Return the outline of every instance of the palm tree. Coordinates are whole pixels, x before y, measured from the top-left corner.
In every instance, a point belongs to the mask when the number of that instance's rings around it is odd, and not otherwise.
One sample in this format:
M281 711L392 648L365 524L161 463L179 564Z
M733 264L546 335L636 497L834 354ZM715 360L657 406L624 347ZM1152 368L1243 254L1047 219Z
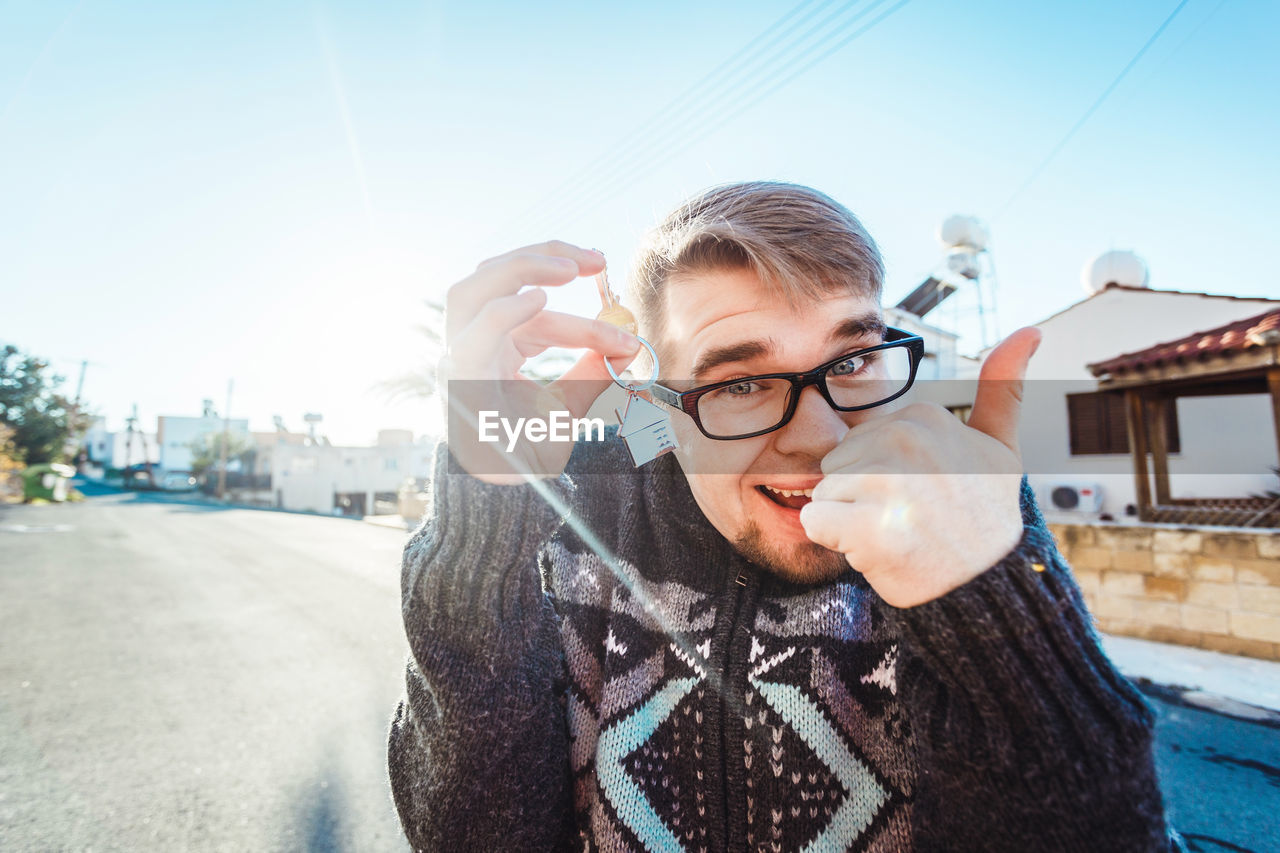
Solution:
M416 324L413 328L425 341L421 368L399 374L376 384L374 388L390 400L426 400L436 396L438 389L436 365L445 353L444 329L445 325L445 309L442 301L430 299L424 302L431 317L424 323ZM544 383L554 381L574 363L574 356L566 350L552 349L532 358L522 371L526 376Z

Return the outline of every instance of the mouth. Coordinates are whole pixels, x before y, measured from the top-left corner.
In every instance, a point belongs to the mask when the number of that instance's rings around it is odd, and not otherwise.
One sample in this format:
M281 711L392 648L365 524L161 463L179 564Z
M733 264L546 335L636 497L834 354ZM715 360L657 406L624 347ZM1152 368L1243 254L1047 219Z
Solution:
M812 500L813 489L783 489L765 485L761 485L756 487L760 493L777 505L787 509L798 511Z

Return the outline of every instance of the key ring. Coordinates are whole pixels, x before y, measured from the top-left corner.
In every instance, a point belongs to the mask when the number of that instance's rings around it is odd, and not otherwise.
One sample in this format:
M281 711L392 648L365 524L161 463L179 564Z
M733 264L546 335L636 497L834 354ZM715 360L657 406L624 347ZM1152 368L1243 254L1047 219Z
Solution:
M636 339L646 348L653 362L653 374L649 380L642 384L633 385L625 383L614 370L609 359L605 358L606 368L616 384L624 390L631 394L642 392L650 388L656 383L659 376L659 361L654 347L644 338L637 335Z

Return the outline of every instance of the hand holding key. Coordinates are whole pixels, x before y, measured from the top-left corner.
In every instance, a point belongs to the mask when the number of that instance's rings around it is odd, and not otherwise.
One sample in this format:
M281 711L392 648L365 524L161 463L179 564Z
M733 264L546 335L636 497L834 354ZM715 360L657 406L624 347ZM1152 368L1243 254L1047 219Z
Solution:
M526 475L557 476L563 469L574 446L567 442L521 443L518 452L506 454L501 443L480 442L478 424L480 411L496 411L508 416L546 416L551 407L570 412L571 417L582 417L611 380L603 359L607 357L620 370L633 359L640 345L633 335L607 322L546 310L546 295L542 287L565 285L581 276L602 273L606 262L600 253L557 241L517 249L480 263L475 272L449 289L446 301L446 355L439 366L440 386L446 388L450 449L465 471L486 482L505 484L523 483ZM546 386L519 374L527 360L553 346L590 349L560 379Z

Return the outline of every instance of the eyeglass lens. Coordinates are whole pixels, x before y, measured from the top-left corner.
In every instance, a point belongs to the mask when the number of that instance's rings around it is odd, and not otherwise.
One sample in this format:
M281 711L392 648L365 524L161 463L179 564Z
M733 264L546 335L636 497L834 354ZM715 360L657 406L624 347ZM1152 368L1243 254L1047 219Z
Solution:
M718 437L730 437L746 435L776 427L785 418L792 386L790 381L781 378L763 379L748 377L739 382L709 391L698 398L698 414L705 432ZM829 393L836 405L845 408L874 405L890 398L907 386L911 371L910 351L905 347L894 347L848 357L829 368L824 376Z

